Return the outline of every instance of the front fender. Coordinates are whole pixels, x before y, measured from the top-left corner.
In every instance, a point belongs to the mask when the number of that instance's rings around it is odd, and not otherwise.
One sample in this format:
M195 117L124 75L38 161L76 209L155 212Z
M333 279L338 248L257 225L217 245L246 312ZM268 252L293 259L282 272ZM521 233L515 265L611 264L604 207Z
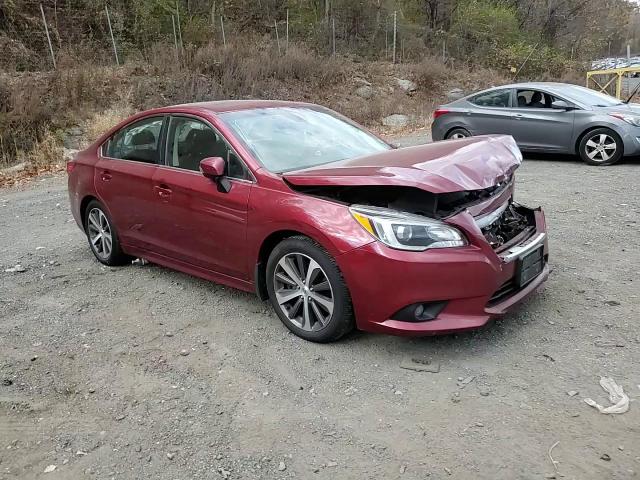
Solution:
M375 240L352 218L347 205L320 198L294 192L281 192L254 186L250 197L247 235L252 266L258 261L261 247L268 238L279 232L293 232L305 235L316 241L335 258L346 252L362 246Z

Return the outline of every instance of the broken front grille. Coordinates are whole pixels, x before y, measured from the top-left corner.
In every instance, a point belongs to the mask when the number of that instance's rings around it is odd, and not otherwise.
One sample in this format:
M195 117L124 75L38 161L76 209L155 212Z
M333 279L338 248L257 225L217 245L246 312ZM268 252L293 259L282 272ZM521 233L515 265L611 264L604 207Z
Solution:
M499 252L505 250L511 246L526 240L535 232L535 219L532 210L526 208L514 203L510 203L500 208L495 212L484 217L476 220L481 229L484 236L493 249ZM495 216L498 213L497 219L490 218L491 222L485 225L487 218Z

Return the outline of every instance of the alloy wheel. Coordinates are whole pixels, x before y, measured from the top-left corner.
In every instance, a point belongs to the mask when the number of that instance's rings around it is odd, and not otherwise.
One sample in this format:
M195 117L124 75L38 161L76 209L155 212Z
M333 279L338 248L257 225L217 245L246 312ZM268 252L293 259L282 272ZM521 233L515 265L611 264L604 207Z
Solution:
M467 138L467 135L464 134L460 132L455 132L457 133L453 133L450 137L450 139L458 139Z
M92 249L99 258L106 260L110 257L113 246L113 240L111 227L107 218L103 211L98 208L93 208L89 213L87 221L87 226L88 234Z
M615 139L609 135L602 133L592 136L585 144L586 155L595 162L605 162L611 159L615 155L617 148L617 144Z
M313 258L301 253L289 253L279 260L274 271L273 283L276 300L282 311L294 325L306 331L316 331L325 327L331 319L334 308L334 298L332 286L324 270Z

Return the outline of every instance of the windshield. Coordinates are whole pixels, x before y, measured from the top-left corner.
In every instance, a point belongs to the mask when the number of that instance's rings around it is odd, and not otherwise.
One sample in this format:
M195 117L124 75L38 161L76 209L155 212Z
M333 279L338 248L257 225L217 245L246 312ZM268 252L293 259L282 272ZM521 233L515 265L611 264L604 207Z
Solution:
M376 153L390 149L389 145L367 132L337 117L326 110L321 110L305 107L282 107L247 110L223 113L219 116L233 131L236 136L248 147L265 168L275 173L282 173Z
M619 105L623 104L620 100L606 94L600 93L588 88L579 86L568 86L561 89L561 93L566 95L570 99L587 106L604 107Z

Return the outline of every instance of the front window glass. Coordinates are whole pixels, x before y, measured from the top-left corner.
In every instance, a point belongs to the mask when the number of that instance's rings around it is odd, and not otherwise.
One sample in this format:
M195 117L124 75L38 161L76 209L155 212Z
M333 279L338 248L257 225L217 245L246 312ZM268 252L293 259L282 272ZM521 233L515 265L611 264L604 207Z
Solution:
M472 103L479 106L492 107L501 107L505 108L509 106L510 94L510 90L506 89L500 90L495 90L478 94L470 99L468 100Z
M222 120L232 129L234 133L252 152L265 168L273 172L278 173L306 168L338 161L372 154L392 148L371 134L333 115L327 111L303 107L282 107L235 111L221 114Z
M552 103L557 99L548 93L536 90L517 90L517 107L522 108L552 108Z
M228 145L222 136L203 122L191 118L175 116L171 118L168 134L167 155L167 162L170 166L199 172L201 160L210 157L222 157L226 163L226 173L230 178L249 179L249 175L244 165Z

